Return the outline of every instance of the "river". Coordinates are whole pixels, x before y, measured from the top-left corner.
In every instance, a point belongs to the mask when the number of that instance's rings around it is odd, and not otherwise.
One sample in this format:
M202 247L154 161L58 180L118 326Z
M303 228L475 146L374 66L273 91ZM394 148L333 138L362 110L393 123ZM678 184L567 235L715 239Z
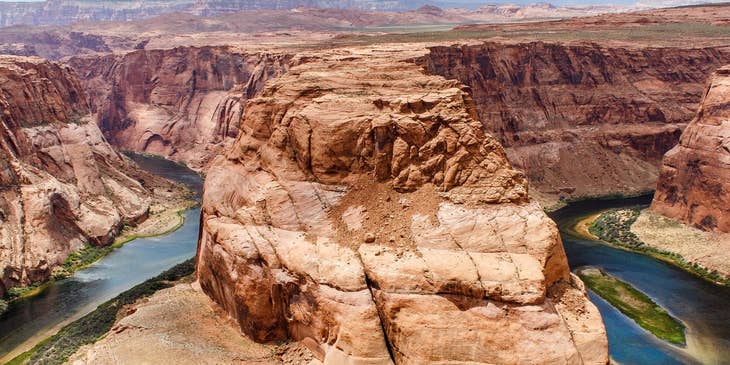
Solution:
M183 213L184 223L179 229L167 235L160 237L136 239L113 251L108 255L86 268L78 271L72 276L66 279L53 282L37 295L14 302L0 319L0 363L4 363L22 352L31 348L37 342L52 335L63 326L91 311L104 302L140 283L195 255L197 243L200 209L194 208ZM202 188L202 179L197 173L179 164L159 158L131 154L130 157L146 170L163 177L186 184L195 192L198 199Z
M551 214L559 225L571 268L589 265L598 267L640 289L687 326L687 347L677 347L657 339L596 295L590 293L592 301L598 306L607 328L611 358L621 364L730 364L730 289L713 285L666 263L571 234L571 228L579 219L608 208L648 204L650 197L628 199L578 202ZM105 301L180 262L195 255L200 211L196 208L184 213L185 222L180 229L163 237L139 239L132 241L69 278L54 282L37 295L14 303L0 320L0 363L8 360L54 333L64 325L86 314ZM180 165L162 159L130 155L140 166L154 173L188 185L199 194L202 188L202 179L194 172Z
M650 257L615 248L601 242L577 237L572 231L574 224L582 218L609 208L647 205L651 199L651 195L638 198L579 202L552 213L551 217L558 222L571 269L586 265L598 267L642 291L686 325L687 347L675 346L658 339L595 294L589 293L602 314L608 335L610 355L619 364L730 364L730 288L721 287L698 278L672 265Z

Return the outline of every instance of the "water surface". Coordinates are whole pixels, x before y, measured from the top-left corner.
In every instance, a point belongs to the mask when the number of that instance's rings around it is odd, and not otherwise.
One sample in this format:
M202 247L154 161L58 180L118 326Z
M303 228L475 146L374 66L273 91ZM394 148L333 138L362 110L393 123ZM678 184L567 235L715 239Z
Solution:
M177 230L167 235L160 237L136 239L115 250L97 262L66 279L53 282L37 295L14 302L0 319L0 363L8 360L24 350L32 347L34 343L53 334L63 325L88 313L104 302L140 283L195 255L197 242L200 210L196 208L184 212L184 224ZM143 168L158 175L186 184L199 196L202 186L202 179L193 171L181 165L160 158L130 155Z
M571 269L588 265L598 267L644 292L687 326L687 347L675 346L658 339L595 294L590 293L591 299L601 312L607 331L611 358L622 364L730 364L730 289L712 284L669 264L653 258L612 247L603 243L574 236L569 233L571 226L581 218L611 207L624 207L649 204L651 196L637 198L582 202L573 204L551 214L559 225Z

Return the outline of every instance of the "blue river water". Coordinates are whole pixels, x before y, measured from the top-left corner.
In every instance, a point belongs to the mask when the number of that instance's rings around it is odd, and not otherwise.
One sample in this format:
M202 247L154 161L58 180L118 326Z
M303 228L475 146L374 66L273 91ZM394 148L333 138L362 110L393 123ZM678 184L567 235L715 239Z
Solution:
M650 197L602 201L590 201L577 203L551 214L559 225L571 269L583 266L595 266L629 283L646 294L686 325L687 347L675 346L656 338L595 294L590 293L592 302L597 305L603 317L608 336L610 354L613 360L621 364L730 364L730 289L709 283L665 262L646 256L615 248L600 242L576 237L570 234L570 228L581 218L610 207L645 205L650 201Z
M177 230L167 235L160 237L136 239L115 250L97 262L66 279L54 282L37 295L12 303L8 311L0 319L0 359L21 345L53 334L60 324L66 323L91 311L97 306L136 285L195 255L197 243L200 209L196 208L184 212L184 224ZM202 188L202 180L198 174L183 166L167 160L136 155L130 155L141 167L158 175L186 184L199 196Z

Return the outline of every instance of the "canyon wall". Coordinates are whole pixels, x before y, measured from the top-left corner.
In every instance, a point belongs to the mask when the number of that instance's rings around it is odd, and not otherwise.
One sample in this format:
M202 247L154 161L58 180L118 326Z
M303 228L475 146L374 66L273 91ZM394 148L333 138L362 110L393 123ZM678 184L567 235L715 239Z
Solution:
M98 245L108 244L124 223L131 223L145 218L150 204L150 191L137 180L143 175L109 146L89 113L89 106L82 86L71 68L37 58L2 56L0 62L0 294L12 286L29 284L49 277L54 266L64 261L69 253L80 248L87 242Z
M652 205L653 210L667 216L687 223L702 229L730 232L730 65L717 70L710 81L695 117L683 132L679 144L664 155L660 176Z
M197 254L197 274L202 290L235 319L246 335L260 342L294 339L304 344L324 364L607 364L607 339L599 312L589 300L579 278L571 275L556 226L528 194L525 175L511 167L499 142L484 131L467 88L457 81L427 75L409 59L424 55L424 48L400 45L390 47L343 49L297 54L288 73L267 82L259 97L247 101L237 139L224 155L217 156L208 170L203 197L201 234Z
M290 55L259 53L246 54L228 47L181 47L167 50L140 50L121 55L113 54L69 58L68 63L77 70L89 95L93 111L98 114L100 128L111 143L122 149L155 154L186 163L193 168L202 169L210 159L220 152L226 142L236 137L244 101L258 93L266 80L279 74L287 69Z
M515 44L488 43L480 45L433 47L428 55L417 60L429 73L460 81L470 87L479 117L486 129L499 139L506 149L508 157L513 166L526 172L535 196L550 206L559 200L596 195L637 193L654 189L663 154L676 144L682 129L692 118L707 78L718 67L730 61L730 51L726 48L628 48L593 45L568 45L535 42Z

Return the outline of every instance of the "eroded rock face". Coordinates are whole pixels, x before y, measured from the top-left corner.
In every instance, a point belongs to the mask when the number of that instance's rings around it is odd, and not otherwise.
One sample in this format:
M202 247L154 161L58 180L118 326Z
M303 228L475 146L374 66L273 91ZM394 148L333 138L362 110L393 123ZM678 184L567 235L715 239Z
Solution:
M88 111L88 104L82 87L70 68L36 58L4 56L0 58L0 236L0 293L15 285L27 284L47 278L54 266L64 261L69 253L80 248L86 242L101 245L108 244L123 222L134 222L145 218L150 204L150 192L129 174L140 174L108 145Z
M168 50L140 50L121 55L84 56L67 60L78 72L86 89L90 91L90 99L93 111L98 113L100 127L112 144L123 149L156 154L187 163L193 168L200 169L228 143L236 137L244 101L258 93L266 80L288 69L288 55L258 53L252 54L241 53L227 47L181 47Z
M730 55L726 48L628 48L593 45L566 45L536 42L516 44L489 43L480 45L436 47L416 62L425 66L430 73L461 81L470 87L479 117L486 129L502 142L512 165L526 172L534 193L543 202L551 204L560 199L614 193L634 193L653 189L663 154L675 145L684 126L690 121L700 99L706 78L718 67L730 61Z
M238 138L225 155L217 157L208 171L203 201L202 225L197 257L197 273L202 289L236 319L245 334L260 342L290 338L303 342L325 364L476 364L607 363L606 335L598 311L588 300L579 278L571 277L556 226L528 196L525 175L511 168L500 144L483 130L469 95L461 83L423 74L419 66L406 60L423 55L426 50L395 48L342 49L296 56L289 72L267 83L260 96L247 102Z
M653 210L667 216L687 223L703 229L730 232L730 65L718 69L711 79L695 117L682 134L679 144L669 151L664 157L661 173L652 205Z

